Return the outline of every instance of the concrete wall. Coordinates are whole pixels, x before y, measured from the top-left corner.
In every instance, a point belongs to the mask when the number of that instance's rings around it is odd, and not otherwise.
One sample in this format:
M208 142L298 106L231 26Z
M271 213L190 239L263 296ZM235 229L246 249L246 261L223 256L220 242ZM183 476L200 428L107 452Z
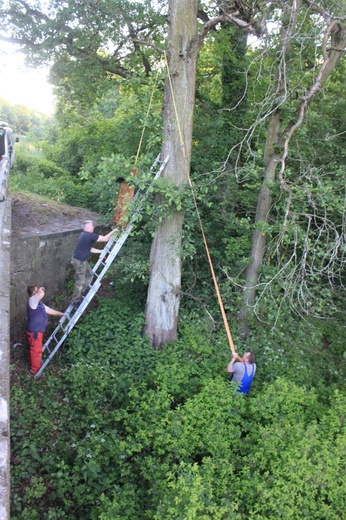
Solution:
M34 234L25 232L20 236L12 234L10 274L11 273L10 303L10 330L12 338L23 335L26 319L27 285L43 286L46 288L45 303L65 289L66 279L75 272L70 262L76 244L77 238L81 231L80 225L77 228L62 232L45 234L38 232ZM95 232L102 233L102 227L96 227Z
M81 228L53 234L40 234L18 238L12 238L11 255L11 288L10 297L11 319L11 336L16 335L20 329L24 332L26 317L27 285L44 286L46 289L45 302L64 289L72 254Z
M9 520L10 482L10 421L9 417L10 405L10 377L9 373L10 359L10 338L19 333L24 337L24 330L26 319L27 284L44 285L47 289L46 300L55 295L64 288L71 257L81 228L53 234L24 234L14 237L11 233L11 200L7 198L0 205L0 280L0 384L0 520Z
M11 202L6 198L7 193L8 163L4 160L0 162L1 191L0 214L0 278L1 282L0 287L0 520L8 520L10 517L9 506L10 484L10 471L9 467L10 459L10 440L9 407L10 403L9 390L9 368L10 362L9 358L10 296L10 257L11 231Z

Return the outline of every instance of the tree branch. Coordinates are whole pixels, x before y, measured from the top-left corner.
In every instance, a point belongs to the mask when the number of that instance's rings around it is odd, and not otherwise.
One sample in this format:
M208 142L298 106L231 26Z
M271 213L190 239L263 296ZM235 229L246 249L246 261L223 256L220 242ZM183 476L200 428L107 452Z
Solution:
M332 72L341 53L345 52L346 42L346 30L339 21L333 20L328 26L323 37L323 51L324 60L317 75L316 79L307 92L303 95L300 104L295 113L296 120L291 120L282 133L278 143L284 147L284 152L279 161L281 163L280 176L280 181L284 184L283 173L285 169L285 162L288 155L288 148L291 137L303 122L304 116L307 109L316 94L317 94ZM330 48L328 53L325 47L328 38L332 33L332 39L342 46L335 48ZM338 30L334 29L338 26Z
M38 10L33 8L23 0L16 0L18 4L22 5L26 10L28 14L32 15L41 19L42 20L43 20L51 22L51 19L46 15L40 11Z
M152 48L159 52L159 53L164 54L164 50L156 45L151 43L144 40L143 40L136 39L132 42L144 45Z
M0 35L0 41L1 41L13 44L25 46L29 46L30 48L34 49L38 46L36 44L27 39L23 38L6 37Z

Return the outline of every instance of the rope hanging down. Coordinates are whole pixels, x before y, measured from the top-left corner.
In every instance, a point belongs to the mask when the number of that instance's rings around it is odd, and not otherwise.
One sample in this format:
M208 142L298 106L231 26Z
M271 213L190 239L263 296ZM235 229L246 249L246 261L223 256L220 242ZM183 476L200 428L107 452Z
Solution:
M218 300L219 305L221 312L230 348L233 354L235 352L234 344L231 333L227 319L221 295L219 288L212 261L208 245L202 223L195 193L190 175L187 169L187 176L190 187L192 194L195 207L199 223L208 260ZM187 162L186 158L185 147L182 135L174 94L169 68L166 52L165 53L165 59L167 71L171 92L175 114L178 130L180 140L180 144L182 148L184 160Z
M154 82L152 91L146 116L142 130L138 148L137 153L135 158L134 171L136 166L140 152L141 147L143 140L144 134L147 124L152 104L155 89L158 77L159 72L159 68L158 68Z

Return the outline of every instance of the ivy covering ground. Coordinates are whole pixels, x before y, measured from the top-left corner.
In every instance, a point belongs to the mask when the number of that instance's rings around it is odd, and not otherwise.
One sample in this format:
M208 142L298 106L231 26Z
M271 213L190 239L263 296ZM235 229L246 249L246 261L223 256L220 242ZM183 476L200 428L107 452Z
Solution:
M71 335L67 344L38 380L29 377L27 372L16 373L11 399L12 463L12 520L78 519L131 520L135 518L156 520L227 519L340 519L346 516L346 395L343 382L345 333L342 328L323 332L304 323L287 324L292 333L259 331L253 347L258 356L258 372L249 398L237 393L225 374L229 353L224 331L209 330L210 323L200 316L182 311L179 339L161 351L153 350L142 335L143 316L134 303L118 294L116 299L99 299L97 309L85 315ZM308 355L313 346L314 355ZM301 341L305 330L305 343Z

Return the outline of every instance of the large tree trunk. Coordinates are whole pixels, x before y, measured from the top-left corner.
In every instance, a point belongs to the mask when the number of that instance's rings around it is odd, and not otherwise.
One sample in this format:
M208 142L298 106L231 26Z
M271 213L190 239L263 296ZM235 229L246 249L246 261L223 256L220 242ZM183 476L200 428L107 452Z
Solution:
M246 269L246 277L244 287L242 306L239 315L242 328L242 333L245 337L249 332L248 319L248 313L255 301L256 287L258 280L259 272L263 259L266 247L267 236L262 230L269 221L271 202L272 204L272 195L270 187L274 180L279 157L276 153L268 154L272 150L274 144L278 142L280 130L280 117L278 113L272 115L269 125L265 150L266 158L263 181L257 201L257 206L255 218L256 225L262 224L253 231L251 252L250 256L251 260Z
M198 0L170 0L168 18L168 49L167 53L172 90L169 78L166 77L163 112L164 138L161 157L165 158L169 153L170 158L162 176L177 186L187 182L190 165L195 90L197 55L198 51L197 38L197 18ZM145 333L149 335L152 346L159 348L166 342L176 338L180 299L181 277L181 238L184 213L175 211L157 227L151 250L150 267L150 277L147 300Z

